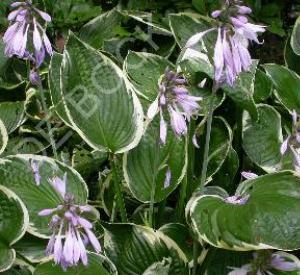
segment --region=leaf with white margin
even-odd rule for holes
[[[115,267],[111,261],[106,257],[102,255],[90,252],[88,252],[88,263],[87,267],[82,264],[69,268],[65,271],[58,265],[54,265],[52,261],[47,262],[41,264],[37,266],[33,274],[34,275],[75,275],[73,274],[80,275],[117,275],[118,273]]]
[[[142,52],[136,52],[130,51],[127,56],[124,62],[124,71],[127,75],[131,82],[134,86],[138,94],[144,97],[148,100],[153,101],[155,100],[158,94],[159,88],[159,81],[161,77],[165,72],[166,68],[174,69],[174,65],[165,58],[154,54]]]
[[[258,105],[259,119],[258,121],[254,121],[247,112],[244,112],[243,117],[243,129],[242,133],[243,137],[243,147],[246,153],[252,161],[263,169],[268,173],[277,171],[281,169],[281,160],[280,147],[283,141],[281,123],[281,119],[280,115],[273,107],[268,105],[261,104]]]
[[[123,153],[135,147],[139,142],[143,133],[143,112],[141,104],[131,85],[120,68],[110,59],[104,55],[78,39],[73,33],[70,33],[64,54],[61,70],[61,85],[65,110],[72,126],[83,139],[93,148],[102,151],[110,151],[114,153]]]
[[[87,196],[88,192],[86,184],[80,175],[72,168],[56,160],[47,157],[35,155],[17,155],[7,157],[0,160],[0,172],[1,184],[9,188],[19,196],[25,204],[28,210],[30,218],[30,222],[28,230],[32,234],[41,238],[48,238],[51,234],[51,230],[47,227],[51,217],[39,217],[38,214],[41,210],[48,208],[55,208],[63,202],[61,197],[48,181],[55,176],[62,178],[66,172],[67,174],[67,193],[72,193],[75,198],[75,203],[85,205],[87,202]],[[38,164],[41,177],[41,181],[39,186],[37,185],[31,165],[31,160]]]
[[[47,256],[45,252],[45,248],[47,247],[48,241],[49,240],[39,238],[32,235],[28,233],[26,233],[18,242],[13,245],[13,247],[17,252],[20,255],[26,259],[31,263],[38,263],[48,261],[51,257],[52,256]]]
[[[300,95],[299,91],[300,87],[300,76],[296,73],[289,69],[283,66],[275,64],[266,64],[263,66],[266,71],[266,73],[272,81],[274,85],[276,90],[275,95],[285,108],[287,108],[291,113],[294,109],[300,114]]]
[[[0,144],[0,156],[3,153],[8,143],[8,134],[5,126],[2,120],[0,118],[0,133],[1,137]]]
[[[220,170],[227,157],[229,152],[232,145],[233,134],[230,126],[224,118],[220,117],[215,117],[213,120],[212,126],[211,139],[209,151],[208,161],[207,174],[207,178],[211,177]],[[201,147],[204,148],[204,146]]]
[[[142,274],[151,266],[155,263],[163,261],[166,258],[170,258],[171,262],[170,267],[170,274],[177,274],[186,275],[188,274],[187,259],[183,252],[173,240],[159,231],[155,231],[151,228],[143,226],[131,224],[102,224],[104,228],[104,247],[108,257],[112,260],[117,268],[120,275],[138,275]]]
[[[300,55],[300,16],[299,16],[294,26],[293,31],[291,36],[291,40],[290,43],[292,48],[295,53],[295,54]]]
[[[170,127],[168,127],[168,136],[166,145],[162,146],[156,144],[158,143],[159,128],[158,115],[148,126],[142,139],[138,146],[132,150],[124,154],[123,161],[123,168],[125,180],[132,194],[141,202],[149,202],[151,198],[151,194],[154,182],[155,182],[156,188],[154,199],[155,202],[159,202],[168,197],[176,188],[182,180],[186,172],[187,164],[185,139],[183,138],[179,139],[175,137]],[[169,168],[171,172],[171,179],[168,187],[164,188],[164,184],[166,177],[166,173]]]
[[[49,68],[48,79],[51,99],[53,107],[52,108],[64,123],[70,127],[71,127],[71,123],[67,115],[63,104],[62,95],[60,84],[61,68],[62,61],[63,59],[63,55],[58,53],[54,52],[53,56],[52,56]]]
[[[7,130],[8,134],[9,134],[16,130],[25,120],[25,111],[24,102],[3,102],[1,103],[0,104],[0,118],[4,124]]]
[[[168,275],[170,270],[171,260],[170,258],[164,258],[161,262],[157,262],[152,264],[142,275]]]
[[[10,246],[18,241],[25,233],[29,223],[29,217],[28,212],[24,204],[18,196],[13,192],[9,189],[1,185],[0,186],[0,273],[10,268],[15,260],[16,254],[15,250],[10,247]]]
[[[169,22],[171,30],[175,37],[176,41],[181,48],[185,47],[188,40],[197,33],[203,32],[208,30],[212,28],[212,20],[208,17],[202,16],[198,14],[188,13],[180,13],[176,14],[169,14]],[[203,40],[198,43],[199,46],[193,47],[198,50],[202,50],[206,51],[214,48],[214,43],[216,39],[215,37],[218,32],[211,32],[203,37]]]
[[[226,196],[211,194],[207,194],[199,195],[189,203],[188,212],[192,227],[199,239],[203,240],[216,247],[230,250],[243,251],[266,249],[291,250],[296,250],[300,248],[300,217],[299,213],[300,193],[300,176],[291,171],[284,171],[282,172],[270,174],[246,181],[240,184],[235,195],[238,198],[245,198],[244,204],[234,204],[226,201]]]

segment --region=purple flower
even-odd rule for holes
[[[292,114],[292,122],[293,120],[292,129],[292,133],[286,137],[286,138],[281,145],[280,150],[280,154],[284,155],[289,152],[291,152],[293,156],[294,160],[294,167],[297,172],[300,172],[300,132],[299,117],[295,110],[294,112],[293,110]]]
[[[277,270],[282,271],[298,271],[299,269],[299,267],[295,262],[289,261],[282,256],[278,254],[274,253],[271,258],[270,267],[271,267]]]
[[[80,261],[86,266],[88,263],[86,245],[90,244],[97,253],[100,253],[101,249],[100,243],[95,235],[91,230],[93,226],[91,222],[81,216],[83,212],[88,212],[92,209],[86,205],[82,206],[74,204],[74,196],[66,192],[66,187],[67,175],[65,174],[63,179],[55,177],[50,181],[55,190],[60,194],[63,199],[63,204],[59,205],[55,208],[51,209],[45,209],[39,212],[39,216],[47,216],[52,215],[49,227],[54,231],[48,243],[46,250],[46,255],[53,255],[55,264],[60,264],[64,271],[69,267],[77,265]]]
[[[168,167],[166,174],[164,184],[164,188],[168,188],[169,187],[171,182],[171,178],[172,174],[171,175],[171,171]]]
[[[246,179],[254,179],[258,177],[258,175],[254,173],[250,172],[243,172],[241,173],[242,177],[244,177]]]
[[[248,195],[244,197],[240,196],[233,196],[225,198],[225,200],[223,200],[227,203],[237,205],[245,205],[249,199],[250,195]]]
[[[148,110],[147,115],[149,119],[153,119],[158,112],[160,113],[160,140],[162,144],[166,144],[167,134],[167,123],[164,118],[164,112],[167,111],[171,127],[176,137],[180,137],[186,135],[187,131],[187,122],[185,121],[190,121],[191,117],[197,113],[200,107],[197,102],[202,99],[202,98],[189,95],[185,85],[187,84],[186,79],[180,76],[176,73],[168,69],[167,69],[164,75],[162,82],[159,87],[159,94],[157,98],[150,106]]]
[[[34,55],[30,59],[35,61],[35,65],[38,67],[41,65],[45,57],[45,51],[51,56],[53,52],[51,44],[46,34],[44,29],[37,20],[36,14],[46,22],[50,22],[51,18],[48,14],[33,7],[31,1],[25,1],[23,2],[15,2],[11,4],[11,7],[18,9],[12,11],[8,16],[8,20],[10,21],[10,25],[4,35],[3,40],[5,44],[5,54],[9,57],[16,56],[22,59],[28,59],[28,57]],[[32,55],[29,51],[28,42],[33,45],[34,52]]]
[[[39,75],[35,70],[31,70],[29,75],[29,79],[32,85],[37,86],[41,86],[41,79]]]
[[[248,48],[249,42],[253,41],[257,43],[260,43],[258,39],[258,33],[261,33],[265,31],[265,27],[263,26],[253,24],[248,22],[246,15],[250,14],[252,11],[249,7],[237,5],[235,1],[225,1],[225,8],[221,10],[217,10],[212,13],[212,18],[219,18],[219,20],[223,20],[218,28],[218,34],[214,54],[214,65],[215,69],[214,78],[216,82],[220,85],[225,83],[233,87],[239,74],[250,69],[252,61]],[[214,28],[196,34],[189,39],[185,47],[192,47],[198,43],[207,33],[215,29]]]
[[[229,272],[228,275],[248,275],[249,273],[252,269],[251,265],[250,264],[246,264],[248,265],[245,265],[239,268],[231,267],[232,271]]]
[[[253,259],[252,263],[247,264],[243,266],[240,268],[230,268],[234,270],[228,273],[228,275],[242,275],[255,274],[259,275],[266,274],[272,275],[273,274],[270,270],[285,271],[299,271],[300,269],[299,265],[295,262],[291,260],[287,260],[290,258],[288,257],[284,257],[284,255],[280,254],[277,252],[267,255],[265,253],[260,257],[258,253],[254,253],[253,255]],[[252,272],[257,271],[254,273]]]
[[[39,170],[39,164],[38,162],[33,160],[33,159],[30,160],[30,164],[34,177],[35,181],[37,186],[39,186],[41,182],[41,178]]]

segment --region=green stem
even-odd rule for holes
[[[203,163],[200,181],[200,192],[203,192],[206,180],[207,174],[208,163],[209,151],[211,134],[213,115],[213,111],[214,111],[213,107],[214,97],[218,88],[218,86],[214,82],[212,89],[212,96],[210,100],[208,114],[207,125],[206,134],[205,145],[204,150]],[[198,263],[197,262],[198,256],[198,252],[199,244],[197,239],[195,237],[193,244],[194,247],[193,252],[193,273],[191,274],[195,275],[197,271],[197,267]]]
[[[211,132],[212,127],[213,113],[214,109],[213,108],[214,96],[216,93],[218,87],[214,83],[212,90],[212,96],[209,105],[208,116],[207,121],[207,125],[205,143],[203,160],[203,164],[201,173],[200,184],[200,192],[202,192],[204,188],[207,175],[208,161],[210,144]]]
[[[122,184],[119,177],[118,178],[117,167],[117,163],[116,156],[112,154],[110,157],[110,161],[113,175],[114,182],[115,192],[116,203],[118,208],[119,209],[122,223],[124,223],[128,222],[126,208],[122,191],[123,191]]]
[[[193,246],[193,266],[192,275],[196,275],[197,273],[198,257],[199,243],[195,240],[194,239]]]
[[[192,181],[191,180],[193,177],[194,157],[194,147],[192,141],[192,136],[194,132],[195,128],[195,122],[196,121],[192,120],[189,125],[188,133],[186,137],[186,147],[188,162],[187,171],[185,176],[181,184],[180,195],[179,202],[177,206],[177,216],[179,221],[183,221],[182,220],[184,216],[185,202],[187,194],[188,180]]]
[[[43,110],[46,115],[44,119],[45,120],[48,132],[49,138],[53,153],[55,159],[58,159],[58,156],[56,148],[56,144],[52,131],[51,125],[49,121],[49,120],[51,116],[49,110],[47,106],[46,99],[44,94],[44,90],[41,84],[40,86],[39,84],[39,88],[41,96],[42,106]]]

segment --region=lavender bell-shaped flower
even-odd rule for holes
[[[294,160],[294,165],[295,171],[300,172],[300,129],[299,116],[295,110],[292,113],[292,118],[293,122],[292,127],[292,133],[289,135],[287,137],[283,142],[280,148],[280,151],[283,156],[287,153],[290,152],[292,153]]]
[[[170,124],[175,136],[179,138],[187,134],[187,121],[189,121],[194,114],[195,116],[200,108],[197,102],[203,99],[202,98],[189,95],[188,91],[186,87],[187,82],[185,78],[167,68],[164,75],[161,83],[159,87],[159,94],[157,98],[150,106],[147,113],[148,119],[153,119],[158,112],[160,115],[160,131],[159,135],[161,144],[165,145],[167,138],[167,131],[168,125],[164,117],[166,113],[169,118]],[[172,176],[171,171],[168,167],[166,174],[164,185],[164,188],[169,188]]]
[[[274,270],[281,271],[299,271],[300,269],[298,264],[292,261],[290,261],[286,258],[278,253],[274,253],[270,254],[270,257],[266,258],[263,262],[259,260],[257,261],[255,260],[259,259],[258,254],[254,253],[254,261],[239,268],[233,267],[229,268],[233,270],[227,274],[230,275],[243,275],[254,274],[261,275],[266,274],[271,275],[274,273],[270,272]],[[253,271],[256,270],[256,272]]]
[[[163,77],[163,79],[160,85],[158,98],[150,105],[147,115],[149,119],[153,119],[155,115],[159,112],[160,116],[160,140],[163,145],[166,144],[167,134],[167,123],[164,118],[165,113],[167,113],[169,117],[171,127],[176,137],[178,138],[187,134],[187,121],[190,121],[191,117],[196,114],[200,108],[198,101],[202,100],[202,98],[189,95],[188,91],[185,85],[187,84],[186,79],[182,77],[178,74],[168,69],[167,69]]]
[[[86,245],[89,243],[98,254],[101,250],[100,243],[92,231],[93,225],[86,219],[82,217],[82,213],[92,211],[88,206],[82,206],[74,204],[74,196],[71,194],[66,192],[67,175],[65,174],[63,179],[56,177],[50,180],[50,183],[63,199],[64,203],[52,209],[45,209],[39,212],[39,216],[47,216],[52,215],[49,225],[53,232],[46,249],[46,255],[54,255],[54,262],[61,265],[64,270],[65,270],[69,267],[77,265],[81,261],[84,265],[88,264]]]
[[[259,44],[258,33],[263,33],[266,27],[249,23],[248,18],[245,16],[252,12],[249,7],[239,5],[239,1],[226,1],[222,10],[217,10],[212,13],[212,18],[218,18],[222,23],[216,28],[210,29],[206,31],[198,33],[191,37],[187,42],[186,47],[192,47],[202,40],[204,35],[211,31],[216,29],[218,30],[218,34],[214,52],[214,65],[215,69],[214,78],[217,84],[221,85],[225,83],[233,87],[239,74],[250,69],[252,62],[251,56],[248,50],[249,42],[253,41]]]
[[[34,62],[36,67],[39,67],[42,63],[45,57],[45,53],[49,53],[50,57],[53,53],[52,47],[44,29],[38,21],[37,18],[42,18],[46,22],[50,22],[51,18],[48,14],[35,8],[29,0],[22,2],[13,2],[10,7],[15,8],[8,16],[10,24],[3,37],[3,40],[5,44],[5,54],[9,57],[16,56],[22,59],[29,59]],[[31,46],[34,50],[34,53],[30,53]]]

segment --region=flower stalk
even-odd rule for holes
[[[117,168],[117,160],[115,155],[113,154],[111,154],[110,158],[110,162],[113,175],[114,185],[115,191],[115,195],[116,205],[120,213],[122,223],[124,223],[128,222],[126,208],[123,195],[123,191],[122,184],[118,175]]]

